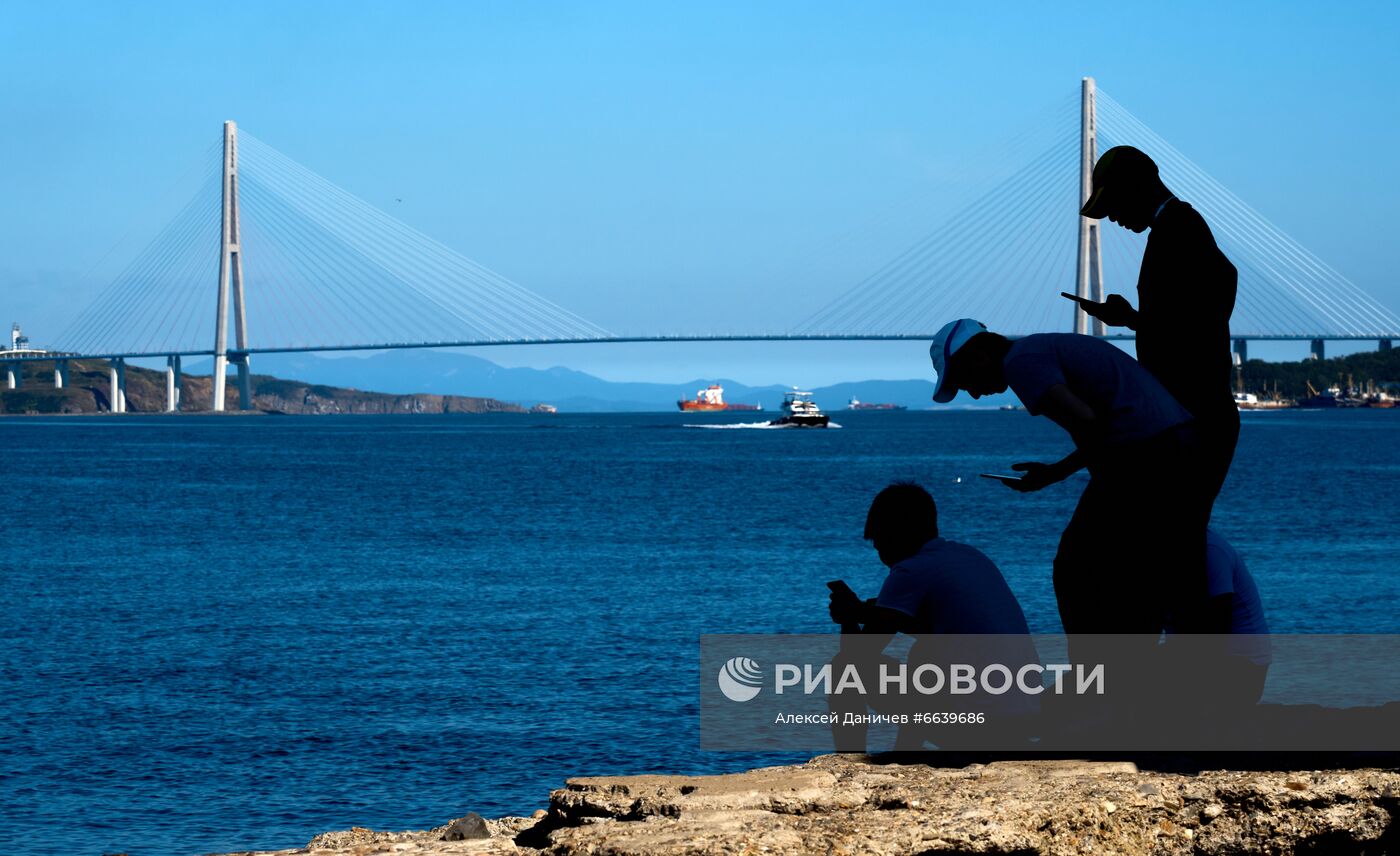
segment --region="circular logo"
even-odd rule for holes
[[[735,657],[727,661],[718,673],[718,684],[725,697],[734,702],[745,702],[755,697],[761,689],[761,669],[757,661],[744,657]]]

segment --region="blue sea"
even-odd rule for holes
[[[860,535],[869,498],[892,479],[919,479],[937,497],[944,535],[978,546],[1000,565],[1038,633],[1059,631],[1050,580],[1050,558],[1085,477],[1027,496],[976,476],[1024,460],[1053,460],[1069,448],[1054,425],[1018,412],[840,412],[836,430],[776,430],[751,427],[755,414],[671,414],[304,417],[90,417],[0,419],[4,503],[0,725],[0,852],[157,855],[300,846],[318,832],[346,827],[425,828],[469,812],[518,815],[545,806],[548,792],[570,775],[728,771],[795,758],[700,752],[698,748],[698,637],[707,632],[828,632],[826,580],[842,577],[863,596],[874,595],[885,571]],[[1274,631],[1400,633],[1400,411],[1249,413],[1215,521],[1254,571]]]

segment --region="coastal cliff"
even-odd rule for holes
[[[294,414],[349,414],[526,412],[520,406],[491,398],[435,394],[392,394],[307,383],[256,374],[252,376],[253,408],[260,412]],[[110,374],[106,362],[74,359],[69,365],[69,381],[64,389],[54,389],[52,363],[26,363],[21,389],[0,391],[0,414],[68,414],[105,412],[110,410]],[[166,384],[164,372],[127,365],[126,372],[127,412],[163,412],[165,408]],[[182,410],[209,411],[212,392],[212,378],[207,375],[183,375]],[[226,387],[225,404],[228,411],[238,410],[238,387],[232,375]]]
[[[800,765],[713,776],[624,776],[573,779],[550,795],[549,809],[529,818],[483,820],[472,814],[429,831],[379,832],[361,828],[318,835],[306,847],[276,852],[276,856],[365,856],[378,853],[439,854],[598,854],[666,856],[670,854],[1069,854],[1400,853],[1400,772],[1373,768],[1300,771],[1208,771],[1191,774],[1141,771],[1124,761],[1020,760],[956,767],[882,763],[861,755],[824,755]]]

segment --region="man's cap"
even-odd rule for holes
[[[933,398],[936,403],[947,403],[953,400],[958,390],[949,384],[947,367],[949,358],[978,333],[988,332],[986,326],[973,319],[965,318],[948,323],[936,334],[930,347],[930,357],[937,376],[937,383]]]
[[[1130,146],[1115,146],[1104,152],[1095,163],[1092,175],[1092,193],[1081,209],[1081,215],[1093,219],[1100,219],[1106,215],[1113,196],[1117,190],[1147,178],[1157,178],[1159,169],[1150,157],[1137,148]]]

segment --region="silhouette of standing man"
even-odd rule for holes
[[[1131,146],[1116,146],[1104,152],[1095,165],[1092,176],[1093,192],[1080,214],[1093,219],[1106,218],[1133,232],[1151,231],[1142,260],[1137,289],[1139,305],[1136,311],[1122,295],[1110,294],[1104,303],[1080,301],[1083,311],[1108,325],[1135,329],[1137,359],[1194,416],[1201,457],[1201,484],[1210,502],[1218,495],[1231,463],[1240,430],[1239,412],[1230,390],[1231,361],[1229,323],[1236,299],[1237,270],[1218,247],[1206,222],[1192,206],[1178,199],[1160,180],[1157,165],[1144,153]]]

